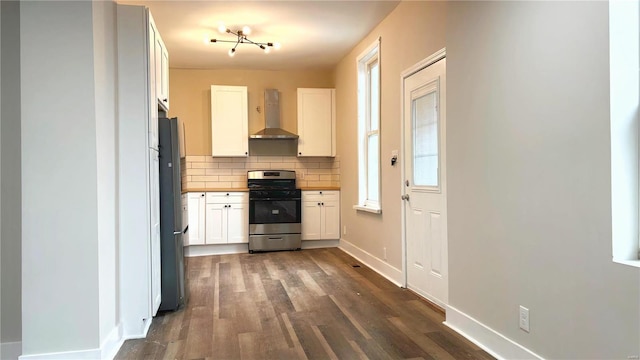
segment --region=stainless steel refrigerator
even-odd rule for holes
[[[183,224],[181,197],[180,150],[179,145],[178,118],[159,118],[159,125],[160,207],[161,257],[161,291],[162,297],[159,310],[165,311],[170,310],[175,310],[187,302],[187,297],[185,281],[185,266],[183,246],[183,236],[188,229],[188,224]]]

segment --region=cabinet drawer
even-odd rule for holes
[[[339,191],[326,191],[302,191],[302,201],[339,201]]]
[[[248,193],[244,192],[206,192],[206,203],[209,204],[214,203],[221,204],[219,203],[230,204],[235,204],[248,203]]]

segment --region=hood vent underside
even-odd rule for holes
[[[264,94],[265,104],[264,109],[266,125],[264,129],[250,136],[251,139],[298,139],[299,136],[280,128],[280,114],[279,93],[277,89],[266,89]]]

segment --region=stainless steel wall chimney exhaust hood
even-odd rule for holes
[[[264,129],[250,136],[251,139],[298,139],[299,136],[280,128],[280,114],[279,93],[277,89],[266,89],[264,95],[265,102],[264,107],[265,121],[266,125]]]

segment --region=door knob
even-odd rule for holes
[[[402,195],[401,198],[403,200],[409,200],[410,197],[409,194],[404,194],[406,195]]]

